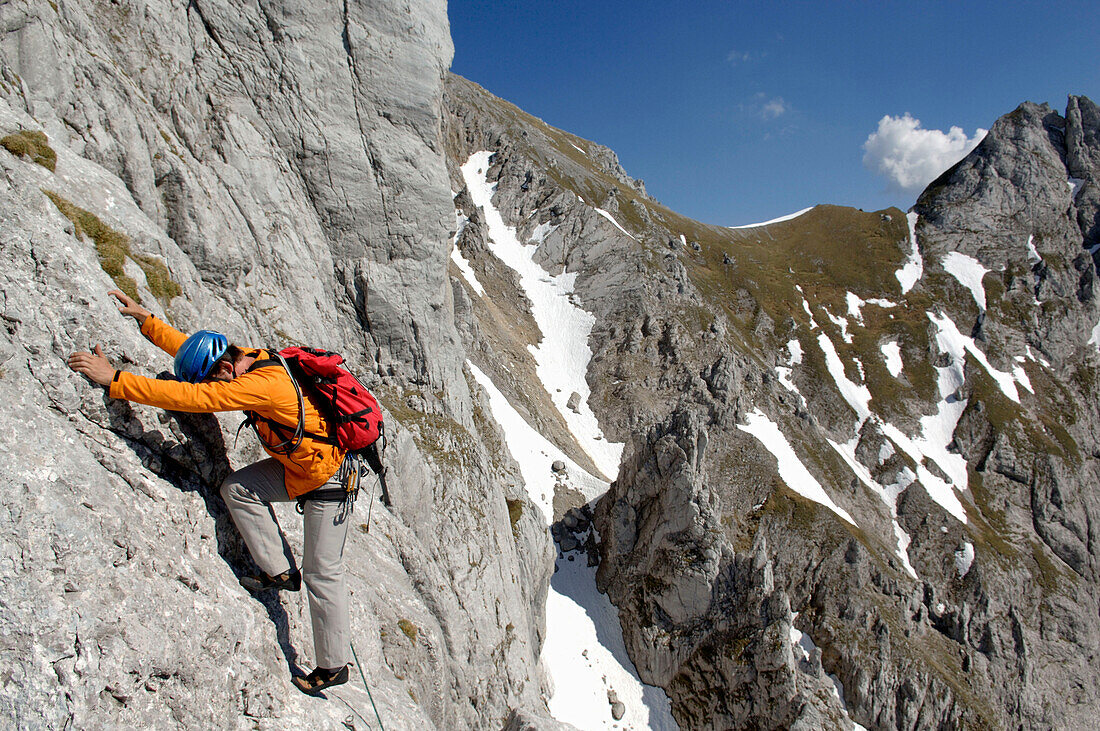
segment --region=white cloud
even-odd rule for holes
[[[767,52],[757,52],[743,51],[736,49],[731,49],[727,55],[727,62],[733,65],[752,63],[760,61],[768,55]]]
[[[770,122],[795,111],[793,106],[780,96],[771,96],[764,92],[757,92],[750,99],[738,104],[738,110],[745,114],[766,122]]]
[[[971,139],[960,127],[952,126],[948,132],[922,129],[920,121],[907,113],[900,117],[885,116],[879,121],[877,130],[869,136],[863,146],[864,152],[863,163],[866,168],[886,178],[890,186],[902,192],[917,194],[929,183],[972,151],[984,137],[988,130],[978,128]]]
[[[761,108],[760,113],[765,120],[770,120],[778,118],[788,111],[789,107],[785,101],[780,97],[776,97],[765,102]]]

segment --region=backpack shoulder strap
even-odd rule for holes
[[[276,353],[276,358],[257,359],[253,362],[245,372],[251,372],[265,367],[278,366],[282,365]]]
[[[272,451],[282,454],[289,454],[295,451],[300,445],[305,435],[305,413],[303,396],[298,382],[285,358],[277,350],[267,349],[275,357],[255,360],[247,369],[246,374],[262,368],[276,366],[282,367],[289,377],[296,393],[298,405],[298,422],[292,432],[286,425],[265,417],[253,411],[245,411],[247,418],[237,432],[247,424],[255,428],[257,421],[263,421],[276,433],[284,437],[290,435],[277,445],[265,445]]]

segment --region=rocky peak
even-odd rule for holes
[[[1071,97],[1064,118],[1046,105],[1026,103],[997,121],[981,144],[966,158],[927,187],[914,209],[920,216],[917,232],[922,252],[936,264],[973,261],[999,282],[989,285],[1004,296],[981,312],[963,295],[952,309],[972,321],[981,338],[992,338],[999,349],[1017,333],[1025,335],[1029,343],[1061,366],[1077,359],[1100,314],[1095,291],[1096,268],[1090,252],[1094,243],[1097,208],[1097,118],[1095,105],[1085,97]]]
[[[1078,222],[1084,236],[1084,243],[1090,250],[1100,242],[1100,183],[1097,179],[1097,172],[1100,168],[1100,108],[1086,97],[1070,96],[1067,107],[1065,136],[1067,149],[1067,163],[1071,178],[1079,182],[1074,198]]]
[[[179,328],[219,327],[243,344],[318,344],[344,352],[381,398],[389,424],[392,509],[361,501],[347,547],[357,653],[386,725],[426,728],[562,728],[549,714],[541,658],[556,538],[560,569],[583,552],[617,611],[632,664],[684,728],[956,727],[1086,727],[1097,714],[1099,557],[1091,526],[1100,524],[1095,281],[1100,113],[1088,98],[1070,97],[1065,114],[1028,102],[999,120],[976,150],[927,188],[910,214],[821,205],[787,221],[735,230],[693,222],[651,199],[608,149],[548,125],[445,70],[451,53],[441,2],[259,6],[126,0],[119,3],[32,3],[6,7],[0,43],[0,280],[0,397],[13,432],[0,437],[1,530],[2,716],[13,727],[370,725],[367,696],[354,682],[323,702],[291,691],[288,671],[308,663],[304,608],[291,596],[257,603],[236,585],[249,560],[216,495],[226,473],[261,456],[255,443],[230,439],[239,418],[181,416],[110,401],[63,365],[66,353],[98,341],[125,368],[155,375],[167,361],[120,318],[104,291],[125,286]],[[529,477],[513,457],[491,404],[502,399],[555,456],[542,476]],[[538,349],[555,328],[584,333],[569,351],[568,385],[548,387]],[[494,248],[503,228],[534,265],[521,273]],[[607,725],[623,720],[625,693],[605,691]],[[294,551],[302,540],[292,508],[279,511]],[[528,280],[553,287],[538,302]],[[549,301],[558,320],[538,320]]]

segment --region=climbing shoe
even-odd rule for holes
[[[252,575],[240,577],[239,582],[241,586],[252,593],[256,593],[271,589],[278,590],[299,591],[301,586],[301,573],[297,570],[289,570],[273,577],[261,571],[258,575]]]
[[[316,695],[327,688],[337,685],[347,683],[349,679],[349,666],[345,665],[336,669],[327,669],[318,667],[307,676],[294,676],[291,681],[304,693],[311,695]]]

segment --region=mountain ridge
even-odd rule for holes
[[[599,582],[624,614],[624,634],[643,679],[671,690],[682,681],[685,695],[680,699],[672,692],[674,714],[690,727],[710,727],[730,707],[715,694],[756,697],[751,684],[735,691],[714,680],[736,670],[737,662],[725,671],[699,658],[698,652],[724,651],[710,639],[693,650],[675,650],[668,638],[658,643],[648,630],[639,634],[639,627],[664,627],[674,636],[689,637],[706,627],[720,637],[724,613],[681,616],[680,625],[669,619],[669,593],[684,592],[696,596],[695,609],[723,606],[721,598],[761,590],[761,584],[779,602],[764,627],[733,632],[760,637],[781,634],[793,615],[813,622],[799,625],[820,643],[827,668],[838,673],[846,688],[856,688],[855,701],[871,708],[853,711],[880,724],[884,715],[920,725],[946,722],[953,718],[973,723],[1005,723],[1005,711],[981,699],[989,690],[976,691],[970,684],[977,682],[970,669],[976,661],[965,631],[959,632],[969,621],[969,597],[955,609],[942,600],[959,589],[934,586],[928,579],[995,574],[984,580],[997,585],[1031,574],[1046,592],[1062,571],[1049,562],[1058,551],[1072,560],[1068,547],[1058,544],[1059,527],[1028,532],[1037,540],[1044,532],[1049,540],[1034,557],[1028,556],[1022,567],[999,578],[995,569],[979,570],[984,556],[1019,556],[1016,548],[1005,550],[1012,540],[990,524],[998,514],[989,505],[996,500],[985,482],[1000,479],[1000,471],[987,476],[986,452],[973,452],[995,432],[1016,433],[1018,420],[1029,439],[1027,450],[1051,450],[1055,461],[1078,452],[1075,440],[1089,435],[1071,437],[1059,423],[1060,403],[1048,401],[1048,392],[1062,392],[1062,405],[1069,394],[1063,385],[1047,389],[1023,411],[1015,404],[1035,391],[1032,381],[1056,385],[1057,373],[1042,355],[1054,345],[1046,340],[1041,348],[1035,336],[1006,335],[1007,342],[1019,344],[1019,354],[1011,358],[995,354],[988,360],[982,349],[990,336],[977,327],[959,331],[950,317],[973,317],[974,284],[962,284],[963,270],[950,271],[939,263],[946,256],[935,231],[917,213],[912,225],[899,210],[865,213],[823,207],[763,230],[748,229],[737,233],[737,245],[724,233],[707,236],[705,229],[680,230],[662,225],[676,219],[645,207],[645,212],[617,220],[615,260],[574,254],[564,264],[579,271],[577,290],[588,307],[594,303],[599,324],[593,332],[595,356],[590,376],[597,405],[617,404],[607,416],[609,424],[623,423],[625,413],[644,412],[632,418],[626,432],[635,434],[632,458],[629,445],[624,470],[594,512],[602,538]],[[889,513],[881,515],[882,502],[865,503],[855,521],[870,531],[856,530],[848,547],[842,542],[832,549],[842,561],[824,563],[843,574],[873,558],[874,569],[855,572],[878,586],[871,592],[906,610],[890,616],[873,609],[866,616],[876,618],[886,638],[895,633],[904,639],[889,641],[888,645],[911,656],[902,667],[911,668],[906,674],[928,685],[922,689],[906,680],[897,705],[885,700],[893,695],[885,687],[902,687],[904,675],[886,659],[859,666],[869,655],[837,637],[841,627],[835,621],[808,611],[803,602],[816,593],[811,606],[829,609],[829,615],[843,617],[853,610],[839,596],[867,592],[857,584],[848,584],[836,595],[820,586],[820,570],[792,566],[790,549],[777,550],[760,526],[783,520],[791,531],[792,510],[803,498],[785,487],[776,491],[752,484],[761,479],[766,484],[768,449],[751,457],[744,451],[752,443],[727,436],[741,430],[752,403],[770,403],[772,416],[789,412],[795,419],[779,418],[780,433],[791,433],[796,455],[820,475],[823,469],[834,497],[838,486],[851,482],[852,494],[841,502],[848,505],[866,486],[883,494]],[[523,132],[506,141],[507,119],[487,139],[496,143],[496,166],[490,173],[498,182],[495,202],[501,209],[515,211],[517,226],[544,217],[535,201],[552,199],[552,192],[538,189],[560,183],[557,175],[532,176],[533,160],[523,158]],[[629,291],[646,291],[651,299],[625,319],[621,311],[601,309],[600,300],[585,293],[603,289],[595,280],[616,277],[624,259],[634,262],[638,279]],[[825,258],[811,254],[815,245],[843,253],[843,220],[864,218],[883,231],[882,242],[871,249],[887,256],[882,262],[851,261],[841,253]],[[1032,220],[1038,228],[1048,224],[1049,247],[1058,235],[1067,243],[1046,256],[1067,258],[1087,281],[1093,266],[1080,236],[1073,237],[1071,228],[1044,213],[1042,194],[1032,197],[1040,204]],[[1059,304],[1062,286],[1048,291],[1049,307],[1073,312],[1075,350],[1081,368],[1092,369],[1095,361],[1083,342],[1093,323],[1095,302],[1085,296],[1079,305]],[[590,182],[567,187],[574,200],[558,214],[583,241],[585,220],[598,220],[591,210],[618,197],[592,191]],[[674,538],[655,528],[685,513],[697,515],[686,527],[722,524],[731,542],[705,538],[714,532],[703,529],[703,538]],[[661,476],[669,459],[695,465],[681,478],[694,487],[686,503],[670,502],[673,489]],[[1033,105],[1026,104],[993,127],[990,138],[963,163],[980,160],[995,143],[1011,135],[1014,117],[1034,120]],[[813,706],[811,684],[793,661],[786,663],[788,679],[777,684],[795,689],[785,702]],[[946,418],[947,439],[922,447],[905,434]],[[704,599],[686,578],[666,566],[674,555],[678,566],[700,565],[711,599]],[[982,620],[983,632],[1032,632],[1008,602],[1006,630],[993,630],[1001,620],[987,614]],[[791,724],[793,717],[769,717],[764,705],[744,715],[729,715],[723,723]],[[757,465],[754,472],[732,469],[719,458],[717,474],[705,471],[707,451],[740,455],[739,462]],[[660,378],[646,381],[644,364],[624,371],[630,351],[638,351],[643,345]],[[669,652],[676,658],[688,651],[680,681],[645,668],[667,667]],[[754,563],[773,578],[755,578],[736,568],[742,551],[757,556]],[[922,274],[906,286],[899,273],[914,254],[927,262]],[[941,655],[962,649],[964,670],[945,670]],[[876,285],[859,287],[850,264],[866,265]],[[893,344],[902,366],[894,375],[879,346]],[[991,310],[1006,298],[994,284],[981,284],[976,286],[989,292]],[[994,652],[979,643],[984,673],[997,674],[997,661],[982,654]],[[804,542],[806,555],[821,556],[823,535]],[[869,405],[874,419],[859,418],[854,442],[850,428],[853,409],[858,417]],[[785,256],[775,245],[775,236],[795,232]],[[607,398],[607,383],[635,384],[629,396],[620,384],[617,398]],[[1027,205],[1026,182],[1010,182],[1021,205]],[[809,594],[796,577],[805,571],[819,587]],[[795,352],[782,352],[789,333],[797,333],[797,368]],[[729,342],[735,346],[707,345],[707,336],[721,341],[727,332],[737,333]],[[638,433],[639,422],[662,424],[643,439]],[[775,255],[768,266],[761,266],[760,253],[754,254],[754,245]],[[802,507],[798,525],[813,525],[818,519]],[[646,559],[641,559],[638,532],[646,524]],[[1025,239],[1019,241],[1013,257],[1026,263]],[[915,489],[917,473],[933,483],[926,489]],[[648,459],[649,450],[665,450],[668,438],[676,439],[672,452],[658,451]],[[1040,191],[1064,185],[1064,166],[1060,183],[1043,182]],[[794,596],[788,603],[798,614],[782,610],[785,593]],[[901,588],[920,575],[913,595]],[[956,499],[970,490],[980,502],[967,498],[965,506]],[[1088,107],[1090,101],[1073,97],[1069,106]],[[740,606],[737,613],[753,617],[761,612]],[[783,379],[775,365],[788,369],[787,383],[777,388]],[[953,573],[936,567],[945,555]],[[688,345],[691,332],[702,332],[705,337]],[[959,474],[960,452],[971,459]],[[1020,467],[1004,466],[999,470],[1016,476]],[[775,353],[773,362],[760,361],[760,353]],[[1017,701],[1010,692],[1004,706],[1011,710]],[[1067,479],[1067,472],[1057,468],[1055,482]],[[715,700],[697,707],[700,693]],[[663,492],[654,493],[653,480],[666,485]],[[936,192],[934,184],[921,200],[924,204]],[[727,318],[706,316],[703,312],[732,314]],[[787,591],[774,588],[781,574]],[[607,203],[611,216],[624,210]],[[989,421],[997,413],[1011,423]],[[728,292],[735,295],[734,304],[721,298]],[[735,672],[752,674],[750,663]],[[821,668],[810,668],[809,676],[821,675]],[[1024,341],[1035,343],[1035,350],[1025,350]],[[866,231],[853,239],[867,243]],[[994,322],[985,322],[985,331],[994,330]],[[639,205],[637,199],[627,197],[629,206]],[[1037,496],[1036,509],[1040,509],[1045,499]],[[906,639],[916,630],[920,641]],[[1076,611],[1087,611],[1089,598]],[[695,631],[681,625],[688,618]],[[846,652],[862,661],[845,660]],[[1093,671],[1076,669],[1085,678]],[[817,701],[819,709],[835,707]],[[816,379],[805,379],[811,372],[819,374]],[[967,261],[979,261],[960,251]],[[763,506],[764,516],[752,515]],[[769,286],[763,277],[776,278]],[[666,557],[653,564],[654,555]],[[699,556],[712,556],[699,564]],[[806,286],[794,287],[791,279]],[[1047,108],[1042,117],[1054,114]],[[553,241],[540,242],[540,249]]]

